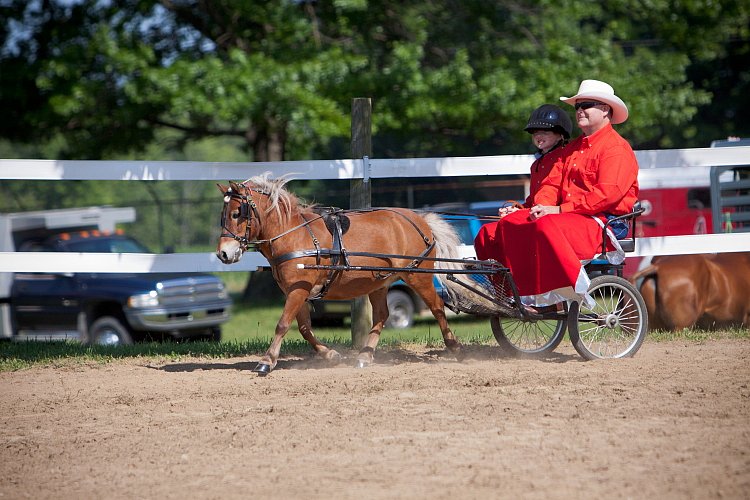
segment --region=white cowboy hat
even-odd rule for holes
[[[577,94],[571,97],[560,97],[560,100],[568,104],[573,105],[580,100],[590,99],[602,102],[611,106],[613,112],[611,120],[612,124],[618,124],[626,121],[629,113],[627,107],[623,101],[615,95],[613,87],[604,82],[596,80],[582,80]]]

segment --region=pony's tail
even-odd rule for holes
[[[472,291],[480,285],[467,274],[453,274],[454,278],[466,284],[466,286],[447,279],[447,274],[436,274],[444,292],[441,297],[448,307],[455,312],[463,311],[486,310],[492,311],[497,309],[496,305]],[[435,213],[428,212],[422,214],[432,232],[436,247],[436,258],[441,259],[459,259],[457,246],[461,243],[459,235],[450,223]],[[465,265],[459,262],[448,262],[436,261],[435,267],[446,269],[463,269]]]
[[[454,228],[444,219],[437,214],[431,212],[427,212],[422,215],[430,227],[435,242],[436,250],[436,257],[443,259],[458,259],[458,254],[457,247],[461,242],[458,234]],[[444,262],[439,262],[440,267],[452,269],[457,269],[461,267],[460,263]]]

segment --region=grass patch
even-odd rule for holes
[[[647,339],[657,342],[683,340],[695,342],[699,342],[711,340],[734,339],[750,339],[750,329],[738,327],[719,330],[706,330],[695,328],[687,328],[676,331],[655,330],[648,332]]]
[[[262,340],[269,344],[282,311],[281,305],[249,306],[236,301],[232,310],[232,318],[223,328],[223,340],[230,341]],[[389,343],[416,343],[425,344],[438,343],[442,345],[442,336],[435,319],[431,316],[417,318],[413,327],[401,330],[387,329],[382,332],[380,344]],[[463,314],[447,318],[454,333],[462,342],[471,343],[494,341],[488,319]],[[351,342],[351,328],[348,321],[342,326],[316,326],[314,330],[317,337],[327,343]],[[285,337],[285,343],[292,339],[301,339],[295,321]]]
[[[179,359],[187,357],[228,357],[245,355],[249,352],[260,352],[264,349],[260,342],[230,343],[200,342],[178,343],[169,342],[163,343],[142,343],[126,346],[88,346],[72,341],[61,341],[45,342],[30,341],[26,342],[5,342],[0,347],[0,371],[15,370],[37,365],[55,365],[73,363],[85,363],[103,364],[116,359],[141,357],[148,358]]]
[[[223,326],[223,342],[188,342],[142,343],[129,346],[86,346],[76,342],[0,342],[0,371],[12,371],[37,366],[69,366],[79,364],[105,364],[117,359],[136,358],[171,361],[197,357],[218,359],[262,354],[268,348],[282,309],[281,304],[252,307],[235,299],[231,320]],[[398,347],[404,345],[421,345],[431,348],[441,348],[444,343],[435,319],[430,316],[417,319],[413,328],[398,330],[383,330],[379,347]],[[478,345],[496,344],[488,319],[463,314],[449,317],[451,328],[462,343]],[[750,339],[750,330],[743,328],[708,331],[693,328],[675,332],[659,331],[650,331],[647,340],[659,342],[681,340],[693,342],[726,339]],[[351,349],[351,331],[348,323],[342,326],[324,326],[315,328],[315,334],[323,342],[335,348]],[[305,355],[310,352],[310,348],[297,331],[297,326],[293,324],[286,336],[282,348],[282,354]]]

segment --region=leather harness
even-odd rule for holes
[[[343,236],[348,230],[351,223],[348,214],[356,213],[382,211],[386,210],[398,214],[410,223],[420,235],[425,243],[426,247],[422,253],[404,268],[412,268],[418,266],[422,261],[421,257],[426,257],[434,247],[435,241],[431,241],[421,230],[414,221],[399,212],[385,208],[360,209],[346,210],[334,207],[326,207],[318,211],[318,217],[307,219],[301,212],[300,215],[305,222],[304,226],[309,233],[315,249],[292,251],[269,259],[272,268],[291,259],[316,256],[316,264],[320,266],[322,258],[329,258],[331,266],[350,266],[349,255],[363,256],[374,255],[363,252],[349,252],[344,245]],[[331,248],[321,248],[320,243],[309,224],[318,219],[323,219],[326,227],[332,236]],[[331,286],[344,270],[339,268],[330,270],[322,287],[319,292],[312,296],[308,297],[308,300],[317,300],[323,298],[328,292]],[[382,280],[392,276],[396,272],[376,272],[375,277]]]
[[[297,250],[268,258],[275,279],[277,278],[275,268],[282,263],[294,259],[315,256],[317,265],[321,265],[321,259],[330,259],[331,265],[339,268],[330,270],[322,287],[319,292],[306,300],[315,300],[323,298],[328,292],[333,283],[343,271],[340,266],[349,267],[349,255],[377,257],[379,254],[369,254],[365,252],[348,252],[344,245],[343,236],[350,229],[351,221],[348,214],[381,211],[389,211],[397,214],[410,223],[422,238],[426,246],[425,250],[404,268],[413,268],[419,265],[435,246],[435,241],[429,239],[413,220],[398,211],[387,208],[374,208],[345,210],[334,207],[323,207],[316,210],[317,216],[309,219],[302,213],[298,214],[304,222],[270,239],[261,241],[249,241],[250,226],[253,218],[257,219],[257,223],[261,225],[261,218],[251,194],[252,188],[244,186],[248,191],[247,196],[236,192],[230,188],[225,194],[221,225],[224,231],[221,236],[232,238],[239,242],[243,249],[256,248],[259,243],[268,242],[273,256],[273,241],[303,227],[307,229],[315,249]],[[245,235],[237,235],[228,229],[225,221],[229,213],[227,208],[231,198],[239,199],[239,206],[240,217],[248,219]],[[319,240],[313,232],[311,223],[322,218],[327,229],[332,236],[331,248],[322,248]],[[378,279],[385,279],[393,275],[395,272],[379,272],[374,276]],[[254,190],[260,194],[269,195],[264,191]]]

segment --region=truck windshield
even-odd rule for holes
[[[118,253],[149,253],[148,249],[136,241],[128,238],[93,238],[91,239],[71,241],[65,244],[65,251],[77,252]]]

